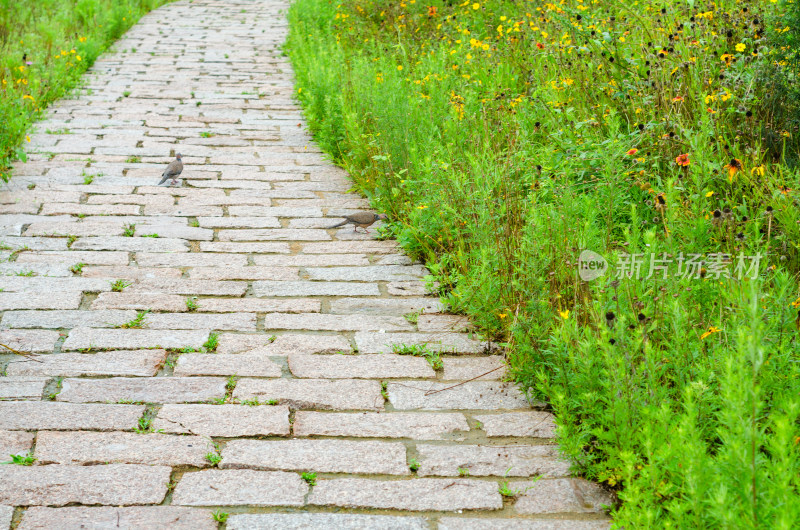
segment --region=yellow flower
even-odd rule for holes
[[[763,176],[765,172],[765,166],[763,165],[759,165],[761,166],[755,167],[751,170],[751,174],[756,174],[760,176]]]
[[[403,66],[402,65],[398,65],[397,68],[398,71],[402,71],[403,70]]]
[[[559,311],[559,315],[564,319],[568,319],[570,311],[568,310],[564,310],[566,311]]]
[[[81,56],[79,55],[76,56],[77,61],[81,61]]]
[[[503,319],[508,315],[505,313],[498,313],[498,317],[501,319]]]
[[[29,144],[31,141],[31,140],[30,136],[27,136],[26,134],[26,140]]]
[[[475,10],[478,10],[480,8],[480,4],[478,3],[473,3],[472,7],[474,11]]]
[[[32,101],[35,101],[33,97],[29,95],[25,94],[27,95],[23,95],[23,100],[26,99],[28,99]]]
[[[705,197],[710,197],[715,193],[712,191],[710,191],[705,194]]]
[[[740,43],[736,45],[735,48],[737,52],[742,52],[746,49],[746,45],[742,43]]]
[[[713,326],[711,326],[706,332],[701,335],[701,340],[703,340],[714,333],[720,332],[721,330],[720,329]]]

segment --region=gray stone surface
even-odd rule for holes
[[[319,480],[308,500],[309,505],[333,506],[347,508],[367,508],[415,511],[493,510],[501,509],[503,503],[496,482],[467,479],[437,479],[379,480],[351,478]]]
[[[180,436],[156,433],[144,434],[120,432],[68,432],[42,431],[38,433],[35,455],[41,464],[74,464],[89,465],[105,463],[142,464],[152,465],[204,467],[210,465],[204,456],[215,449],[209,439],[198,436]]]
[[[321,307],[321,301],[307,298],[275,299],[245,298],[240,299],[234,298],[202,298],[197,301],[199,311],[204,313],[213,312],[221,313],[240,312],[282,312],[286,313],[319,312]]]
[[[210,332],[208,329],[202,330],[167,330],[75,328],[71,330],[68,337],[62,346],[62,351],[72,351],[90,349],[131,349],[154,348],[182,348],[187,347],[198,349],[207,341]]]
[[[0,400],[37,400],[41,399],[48,378],[28,376],[9,376],[7,377],[0,377]]]
[[[0,310],[4,311],[8,310],[39,309],[57,310],[76,309],[79,307],[82,297],[81,292],[56,292],[43,294],[39,293],[12,293],[0,292]]]
[[[133,430],[136,426],[145,409],[144,405],[131,405],[117,404],[113,405],[99,404],[82,404],[34,401],[28,402],[0,402],[0,429],[19,430],[96,430],[100,431],[123,430]]]
[[[560,458],[556,447],[543,445],[472,445],[468,444],[445,445],[417,444],[420,465],[418,472],[419,476],[459,476],[459,469],[468,469],[470,476],[526,477],[542,475],[550,477],[560,477],[569,475],[569,462]]]
[[[330,312],[337,314],[372,314],[401,316],[415,312],[436,313],[443,309],[441,304],[436,298],[402,298],[398,299],[378,298],[341,298],[330,301]]]
[[[553,416],[550,412],[534,411],[524,411],[516,412],[493,414],[475,415],[474,418],[482,424],[482,428],[488,437],[528,437],[555,438],[555,425]]]
[[[384,400],[380,392],[381,388],[378,381],[351,380],[346,379],[332,380],[307,379],[301,380],[278,379],[270,380],[255,380],[246,379],[239,381],[234,391],[234,397],[243,400],[257,398],[261,401],[276,400],[281,404],[285,404],[294,409],[312,408],[326,410],[383,410]]]
[[[22,431],[6,431],[0,430],[0,462],[6,461],[10,460],[9,455],[26,455],[31,449],[33,444],[34,434]]]
[[[602,519],[557,519],[485,518],[453,517],[441,517],[438,524],[438,530],[608,530],[611,526],[610,521]]]
[[[515,502],[515,509],[518,514],[570,513],[603,513],[603,505],[609,506],[613,504],[613,496],[595,484],[582,479],[572,478],[565,478],[561,479],[515,482],[510,482],[509,487],[513,490],[517,490],[522,492]]]
[[[129,378],[83,379],[68,378],[63,380],[61,390],[56,400],[77,403],[130,401],[128,402],[158,403],[204,402],[225,395],[226,380],[221,378],[203,377],[167,377],[162,378]]]
[[[244,470],[206,470],[184,474],[173,493],[172,505],[205,506],[302,506],[309,486],[301,479],[299,474],[283,472]]]
[[[314,280],[337,281],[349,281],[370,282],[404,280],[418,279],[428,274],[425,268],[420,265],[403,266],[399,265],[386,265],[382,266],[342,267],[308,268],[306,270],[309,279]]]
[[[343,331],[368,330],[400,331],[411,330],[411,326],[404,318],[387,316],[345,315],[313,314],[300,314],[270,313],[265,316],[264,327],[268,329],[315,330]]]
[[[18,530],[50,530],[56,528],[66,529],[105,530],[113,528],[123,528],[127,530],[216,530],[219,524],[211,517],[211,510],[170,506],[101,507],[90,507],[77,506],[64,508],[32,507],[26,510]]]
[[[270,334],[236,334],[222,333],[219,337],[218,353],[241,353],[246,352],[261,355],[285,356],[294,353],[304,353],[308,354],[325,353],[350,352],[351,346],[347,339],[340,335],[300,334],[287,334],[275,335],[273,341]]]
[[[253,294],[258,297],[283,296],[378,296],[380,292],[377,284],[369,283],[343,282],[281,281],[257,281],[253,283]]]
[[[287,436],[290,431],[288,407],[263,405],[255,406],[240,405],[174,404],[166,404],[161,407],[152,425],[156,431],[161,430],[166,433],[194,434],[203,436],[226,437],[269,435]]]
[[[14,507],[8,506],[0,505],[0,529],[7,530],[11,527],[12,519],[14,511]]]
[[[59,333],[55,331],[39,330],[0,330],[0,344],[24,353],[49,353],[53,351],[56,342],[59,338]]]
[[[461,410],[528,409],[530,405],[516,386],[510,383],[488,382],[477,381],[460,384],[453,383],[421,382],[389,383],[387,389],[390,403],[398,410],[444,410],[448,409]]]
[[[439,351],[447,353],[479,353],[484,349],[484,345],[479,341],[470,338],[466,334],[446,333],[392,333],[356,332],[355,339],[359,351],[363,353],[392,353],[392,345],[424,345],[432,351]]]
[[[427,361],[421,357],[403,356],[391,354],[359,355],[324,355],[290,354],[288,360],[290,370],[295,377],[304,378],[357,379],[422,378],[433,378],[436,374]]]
[[[39,466],[20,466],[10,465],[0,466],[0,503],[21,506],[39,505],[54,506],[62,506],[73,503],[103,505],[127,505],[156,504],[162,501],[166,494],[171,471],[170,467],[118,464],[95,466],[75,466],[61,465]]]
[[[338,436],[380,438],[408,438],[422,440],[462,439],[464,434],[470,430],[463,413],[424,413],[380,412],[340,413],[305,411],[296,411],[293,431],[295,436]]]
[[[272,513],[268,514],[235,514],[230,516],[227,522],[227,529],[232,530],[295,530],[318,529],[367,530],[377,529],[386,530],[425,530],[429,528],[425,518],[419,517],[355,514],[301,513],[291,514]]]
[[[411,474],[406,462],[406,447],[400,442],[331,440],[295,440],[281,441],[237,440],[228,442],[222,454],[221,468],[250,468],[254,469],[335,473],[405,475]]]
[[[92,302],[91,309],[94,310],[113,309],[134,310],[145,310],[178,312],[186,310],[186,297],[178,295],[170,295],[154,293],[122,292],[110,292],[106,293],[100,293],[96,299]]]
[[[196,354],[184,354],[180,356],[174,369],[174,375],[179,376],[206,375],[241,375],[249,377],[280,377],[282,373],[281,366],[264,356],[256,354],[220,354],[198,353]]]
[[[444,368],[443,379],[455,381],[464,380],[476,380],[483,381],[504,379],[506,375],[505,362],[503,356],[477,357],[449,358],[443,358],[443,364]]]
[[[41,375],[70,377],[102,375],[131,376],[154,376],[166,357],[166,350],[148,350],[100,352],[95,354],[65,353],[36,356],[36,361],[24,359],[12,359],[7,368],[8,375]]]

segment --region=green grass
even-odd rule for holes
[[[800,186],[800,84],[800,7],[796,1],[724,0],[715,4],[521,1],[394,3],[365,0],[297,0],[290,10],[291,29],[286,48],[297,75],[297,93],[316,139],[380,211],[390,213],[392,233],[413,257],[424,259],[439,287],[438,293],[452,311],[468,314],[482,333],[506,348],[512,374],[530,396],[546,400],[556,415],[560,445],[577,472],[615,491],[622,502],[611,511],[616,526],[631,528],[791,528],[800,517],[800,366],[798,359],[800,232],[797,191]],[[586,283],[578,275],[579,254],[585,248],[606,257],[611,269],[605,276]],[[617,266],[636,253],[645,258],[640,277],[616,276]],[[737,275],[738,256],[762,256],[757,274]],[[648,257],[665,254],[673,261],[665,279]],[[701,262],[690,276],[677,273],[694,253]]]
[[[80,76],[110,44],[118,38],[145,13],[163,4],[166,0],[8,0],[1,0],[0,5],[0,178],[7,182],[10,177],[10,164],[17,159],[27,160],[24,150],[26,135],[35,121],[40,118],[49,104],[66,94],[79,84]]]

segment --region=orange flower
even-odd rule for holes
[[[728,169],[729,177],[729,181],[732,181],[733,177],[736,173],[742,169],[742,165],[740,160],[733,158],[728,165],[724,166]]]
[[[679,102],[684,100],[684,98],[680,96],[677,96],[672,99],[673,102]]]
[[[431,17],[436,16],[437,14],[437,7],[433,6],[428,6],[428,16]]]
[[[635,155],[638,151],[638,150],[639,149],[633,148],[626,152],[627,155],[631,156]]]
[[[539,49],[544,49],[545,45],[537,41],[536,46]]]
[[[686,154],[682,154],[678,156],[675,160],[677,164],[684,167],[689,165],[690,164],[689,157],[688,153]]]

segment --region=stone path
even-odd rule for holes
[[[600,507],[610,499],[592,484],[568,477],[568,465],[557,457],[550,415],[531,409],[516,387],[503,381],[502,359],[465,332],[467,321],[441,312],[437,299],[425,296],[424,268],[405,257],[394,242],[329,227],[368,203],[352,193],[345,173],[327,162],[311,141],[293,96],[291,68],[279,48],[287,32],[284,1],[199,0],[175,2],[145,17],[87,75],[84,93],[57,103],[32,137],[30,161],[17,165],[12,183],[1,193],[0,344],[37,356],[0,355],[0,459],[32,453],[36,465],[0,465],[0,528],[217,528],[211,513],[230,513],[226,528],[437,528],[441,529],[608,528]],[[176,151],[183,153],[186,179],[181,188],[156,187],[162,169]],[[423,345],[435,355],[415,356]],[[502,484],[518,495],[501,496]]]

